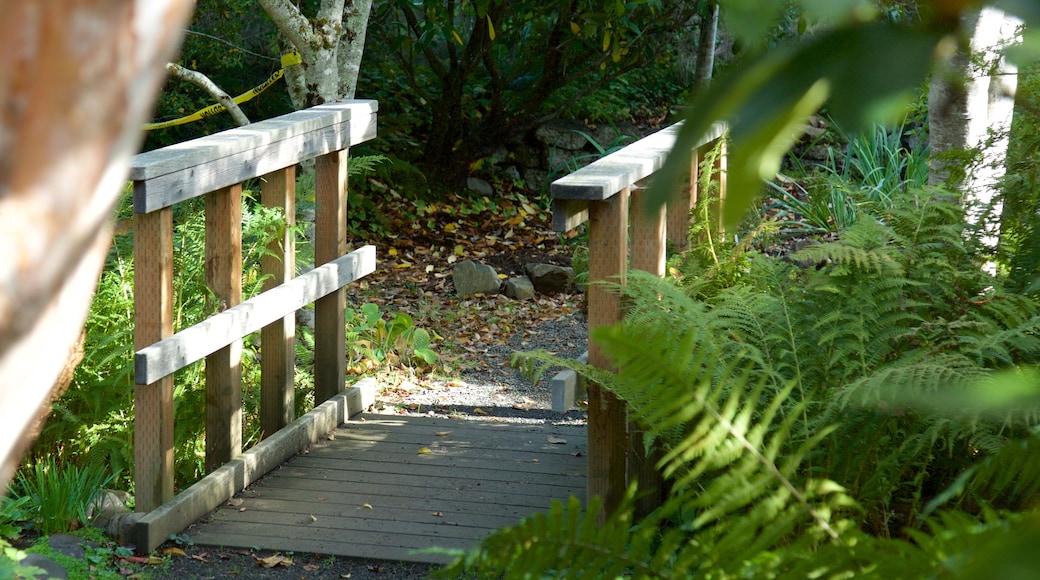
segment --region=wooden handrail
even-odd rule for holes
[[[641,183],[652,177],[670,154],[682,155],[687,153],[672,151],[680,125],[676,124],[633,143],[553,182],[551,186],[554,230],[565,233],[587,222],[589,255],[588,291],[589,365],[609,369],[610,362],[591,338],[593,328],[620,323],[623,314],[620,296],[596,282],[609,281],[624,283],[627,267],[664,275],[666,246],[670,243],[676,249],[685,249],[691,210],[696,203],[699,162],[703,151],[716,145],[725,135],[726,125],[716,122],[688,154],[691,158],[689,184],[671,198],[667,207],[651,215],[646,214],[642,203],[629,200],[643,189]],[[641,493],[650,492],[637,507],[641,513],[647,513],[659,504],[662,485],[652,457],[644,457],[641,433],[627,422],[625,406],[614,394],[590,383],[587,387],[588,403],[588,498],[602,497],[606,513],[619,507],[629,481],[638,480]],[[725,145],[717,163],[720,200],[725,198]]]
[[[131,161],[134,198],[135,314],[135,499],[137,512],[150,512],[173,497],[173,372],[206,357],[206,467],[209,472],[242,454],[241,338],[259,330],[263,335],[261,363],[261,423],[265,438],[293,420],[294,311],[314,301],[320,325],[315,332],[315,405],[336,395],[345,389],[344,285],[375,271],[375,249],[370,245],[348,254],[345,234],[347,187],[346,177],[347,149],[376,136],[376,101],[351,101],[331,103],[138,155]],[[316,269],[295,279],[294,245],[290,234],[273,241],[262,263],[262,273],[273,280],[259,296],[241,303],[242,256],[241,251],[242,181],[262,177],[261,204],[278,209],[290,227],[294,222],[295,165],[316,158]],[[222,312],[174,335],[173,320],[173,205],[200,196],[206,196],[206,281]],[[209,493],[209,510],[225,499]]]

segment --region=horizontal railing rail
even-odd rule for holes
[[[135,503],[137,512],[155,512],[141,519],[148,524],[137,531],[139,549],[151,550],[188,518],[198,518],[250,482],[236,475],[234,487],[228,487],[228,473],[250,473],[257,453],[242,454],[242,338],[260,331],[261,402],[260,425],[264,441],[297,441],[301,436],[271,438],[294,420],[295,312],[314,302],[314,370],[315,406],[335,398],[337,406],[347,399],[337,396],[345,389],[345,286],[375,270],[375,248],[369,245],[348,253],[346,238],[347,167],[348,148],[376,136],[377,104],[374,100],[331,103],[138,155],[131,163],[134,203],[135,317]],[[205,282],[221,311],[194,326],[173,333],[173,205],[201,196],[205,198]],[[181,495],[190,498],[174,507],[160,508],[174,497],[173,373],[204,358],[205,362],[206,422],[206,471],[211,474]],[[261,262],[263,293],[242,302],[242,182],[260,177],[261,205],[278,210],[287,227],[267,247]],[[295,166],[313,158],[315,175],[315,270],[295,276]],[[339,409],[322,405],[323,423]],[[280,448],[266,457],[278,458],[295,451]]]
[[[718,195],[720,200],[725,198],[725,124],[716,122],[689,152],[673,151],[681,124],[676,124],[635,142],[551,183],[553,230],[563,233],[588,223],[588,327],[590,332],[588,363],[599,368],[609,368],[609,361],[591,338],[593,328],[619,323],[623,316],[621,297],[598,282],[610,281],[624,283],[625,273],[629,267],[664,276],[667,245],[679,250],[686,249],[692,209],[698,201],[697,188],[701,157],[706,150],[716,146],[723,147],[713,172],[718,180]],[[642,497],[638,509],[646,514],[659,504],[663,487],[652,456],[646,456],[639,431],[628,424],[625,407],[616,396],[594,384],[588,384],[588,498],[601,497],[607,512],[619,507],[629,481],[638,480]],[[638,197],[645,183],[661,168],[669,155],[690,155],[690,178],[659,212],[649,216]],[[560,384],[569,385],[577,383],[558,376]]]

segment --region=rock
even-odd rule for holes
[[[535,295],[535,289],[533,284],[530,279],[524,276],[510,277],[505,283],[504,288],[504,294],[510,298],[518,300],[527,300],[534,299]]]
[[[107,528],[109,523],[116,514],[121,513],[127,513],[133,511],[129,506],[132,499],[129,493],[119,490],[103,490],[95,502],[88,510],[88,518],[95,527],[102,528]]]
[[[67,534],[57,534],[49,537],[47,541],[49,546],[56,551],[71,558],[83,560],[85,554],[85,547],[90,545],[90,543],[79,537]]]
[[[589,129],[582,123],[577,121],[561,119],[556,119],[540,126],[535,131],[535,135],[538,140],[551,147],[572,150],[581,150],[590,143],[582,133],[588,134]]]
[[[540,191],[548,187],[549,183],[549,172],[539,169],[525,169],[523,172],[523,177],[528,188],[536,191]]]
[[[494,193],[492,186],[485,180],[475,177],[469,177],[467,180],[467,189],[484,196],[492,196]]]
[[[64,580],[68,578],[67,572],[57,563],[41,555],[34,553],[28,553],[24,559],[19,562],[19,565],[23,567],[35,567],[44,570],[44,575],[39,578]]]
[[[492,267],[487,265],[477,264],[471,260],[467,260],[454,265],[452,277],[455,289],[459,296],[466,296],[479,293],[488,294],[499,294],[500,280],[496,271]]]
[[[525,266],[525,270],[535,289],[540,294],[549,295],[559,293],[566,293],[574,290],[574,273],[572,268],[548,264],[529,264]]]

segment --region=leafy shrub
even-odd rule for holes
[[[387,321],[377,304],[366,303],[358,310],[348,310],[347,317],[348,368],[355,372],[363,373],[387,365],[403,364],[410,365],[433,365],[438,357],[431,347],[432,338],[429,332],[416,326],[412,317],[402,311]]]

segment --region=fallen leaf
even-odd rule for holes
[[[368,503],[364,503],[361,507],[362,508],[370,510],[372,510],[374,509],[372,505]]]
[[[434,433],[436,437],[445,437],[451,434],[451,431],[439,431]]]
[[[254,557],[255,561],[264,568],[272,568],[277,566],[288,567],[293,565],[293,561],[289,558],[280,554],[275,554],[266,558]]]
[[[162,557],[152,555],[148,557],[145,563],[148,565],[159,565],[165,563]]]
[[[161,552],[165,555],[172,555],[187,556],[186,552],[182,549],[178,547],[171,547],[166,549]]]
[[[437,517],[444,517],[444,514],[441,512],[431,512],[431,515]]]
[[[567,440],[562,438],[551,435],[547,435],[547,441],[552,444],[566,444]]]
[[[313,563],[309,564],[305,564],[303,567],[304,570],[310,572],[316,571],[320,569],[322,567],[318,564],[314,564]]]
[[[432,452],[429,447],[422,447],[418,450],[417,454],[421,455],[425,454],[429,454],[432,453]]]
[[[532,459],[526,460],[524,461],[527,463],[539,463],[539,459],[533,458]]]
[[[312,522],[316,522],[318,518],[314,515],[312,514],[311,513],[310,518]]]
[[[241,505],[244,503],[244,499],[240,498],[233,498],[227,501],[228,505],[236,507]]]
[[[477,415],[487,415],[488,413],[482,409],[478,407],[473,410],[473,413]]]

